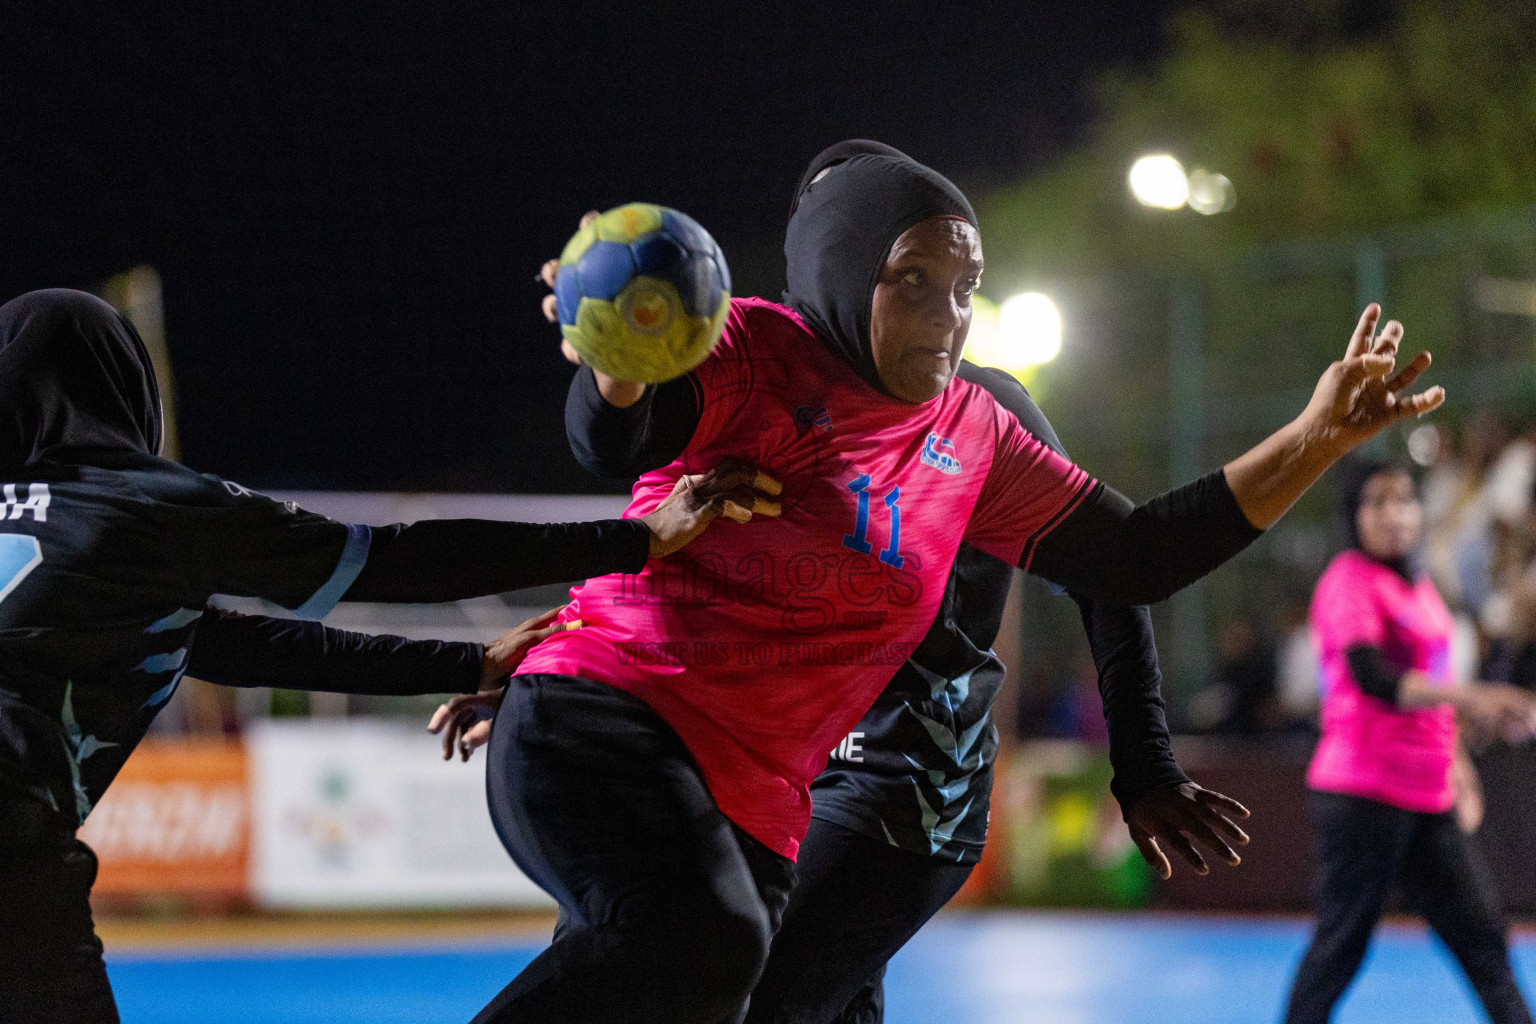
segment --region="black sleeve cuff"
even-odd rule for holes
[[[1153,790],[1169,785],[1183,784],[1191,781],[1170,755],[1167,760],[1141,765],[1126,769],[1117,768],[1110,784],[1111,792],[1121,807],[1123,819],[1128,820],[1130,812],[1139,801]]]
[[[617,521],[627,533],[627,538],[623,541],[620,556],[623,560],[619,571],[630,574],[638,574],[644,569],[650,557],[650,552],[652,535],[648,526],[640,519],[624,519]]]
[[[474,667],[473,677],[466,677],[465,688],[460,690],[459,693],[472,694],[479,692],[481,686],[485,655],[485,645],[478,643],[471,643],[463,645],[468,649],[465,663]]]

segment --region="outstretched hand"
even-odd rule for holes
[[[782,486],[769,475],[728,457],[705,473],[680,476],[668,497],[650,513],[640,517],[651,530],[651,557],[661,557],[677,551],[702,534],[711,522],[722,516],[739,523],[749,522],[755,515],[775,517],[781,514],[781,504],[775,499],[781,494]]]
[[[477,693],[456,696],[435,711],[428,725],[428,731],[442,734],[443,760],[451,760],[456,748],[462,761],[468,762],[474,750],[489,741],[493,719],[505,695],[505,685],[492,690],[483,690]]]
[[[1379,305],[1372,302],[1365,310],[1347,346],[1343,359],[1332,364],[1324,373],[1304,414],[1316,439],[1341,454],[1369,440],[1387,426],[1402,419],[1420,416],[1438,407],[1446,399],[1443,387],[1435,386],[1415,395],[1401,395],[1432,364],[1429,352],[1421,352],[1401,371],[1392,375],[1405,329],[1399,321],[1388,321],[1377,336],[1376,327],[1382,311]]]
[[[1190,782],[1165,786],[1148,793],[1133,806],[1128,816],[1128,824],[1131,835],[1146,862],[1165,880],[1171,877],[1172,869],[1163,844],[1175,851],[1201,876],[1210,871],[1195,843],[1201,843],[1234,867],[1241,862],[1232,845],[1247,845],[1250,837],[1230,819],[1247,819],[1250,812],[1235,800]]]
[[[1469,738],[1479,745],[1496,742],[1513,745],[1525,742],[1536,736],[1536,695],[1519,687],[1502,683],[1475,683],[1465,689],[1458,704],[1458,714]]]
[[[492,720],[503,699],[507,678],[521,663],[533,647],[555,633],[582,628],[581,619],[561,623],[553,621],[566,606],[559,606],[524,621],[485,645],[479,693],[455,696],[435,711],[427,727],[431,733],[442,733],[444,760],[450,760],[456,747],[463,761],[468,761],[473,750],[489,741]]]

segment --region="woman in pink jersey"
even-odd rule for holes
[[[1393,421],[1435,408],[1443,392],[1396,397],[1429,363],[1424,355],[1389,380],[1403,329],[1391,322],[1376,336],[1378,309],[1372,305],[1300,418],[1223,469],[1139,507],[1052,452],[978,386],[955,379],[982,260],[975,218],[965,197],[940,174],[909,160],[865,153],[831,167],[804,191],[787,233],[787,301],[735,300],[719,347],[693,374],[657,388],[580,374],[572,394],[575,449],[618,435],[642,446],[670,445],[673,457],[640,477],[628,515],[643,514],[687,468],[743,460],[782,482],[781,514],[715,537],[689,556],[654,560],[632,583],[605,576],[576,589],[565,617],[585,623],[531,652],[497,713],[488,756],[488,797],[500,837],[521,867],[560,902],[568,922],[550,948],[483,1010],[477,1021],[640,1021],[717,1023],[737,1016],[761,969],[793,876],[793,859],[810,817],[809,787],[830,750],[858,719],[929,629],[961,541],[1090,597],[1131,605],[1160,600],[1233,556],[1276,520],[1331,462]],[[1231,845],[1246,839],[1223,813],[1236,805],[1191,786],[1179,791],[1161,838],[1184,853],[1192,836],[1235,863]]]
[[[1323,670],[1322,734],[1307,776],[1322,865],[1316,933],[1294,981],[1286,1018],[1288,1024],[1324,1023],[1357,971],[1388,893],[1400,883],[1409,900],[1456,955],[1494,1024],[1525,1024],[1532,1019],[1510,969],[1502,912],[1481,852],[1456,821],[1453,770],[1457,754],[1457,712],[1509,738],[1530,734],[1536,710],[1530,693],[1500,684],[1457,686],[1449,671],[1453,618],[1430,580],[1413,568],[1412,557],[1420,533],[1420,507],[1412,478],[1401,468],[1384,462],[1355,466],[1344,483],[1344,519],[1354,542],[1332,562],[1317,584],[1310,615]]]

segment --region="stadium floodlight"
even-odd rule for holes
[[[1178,210],[1190,201],[1190,181],[1180,161],[1168,153],[1143,155],[1133,163],[1128,176],[1130,190],[1138,202],[1145,206],[1161,209]]]
[[[999,368],[1017,376],[1054,359],[1060,353],[1062,342],[1062,317],[1055,303],[1041,292],[1031,292],[1013,296],[1000,306],[979,295],[973,297],[973,317],[964,353],[965,358],[978,365]]]
[[[1026,367],[1049,363],[1060,353],[1062,344],[1062,317],[1056,305],[1048,296],[1038,292],[1028,292],[1011,297],[1000,306],[998,320],[998,347],[1004,357],[1014,365]]]

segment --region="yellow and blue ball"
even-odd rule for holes
[[[676,210],[651,204],[631,203],[605,212],[571,238],[561,255],[555,290],[562,334],[590,366],[615,379],[656,383],[676,378],[702,363],[720,338],[729,304],[731,283],[726,261],[714,239],[697,222]]]

